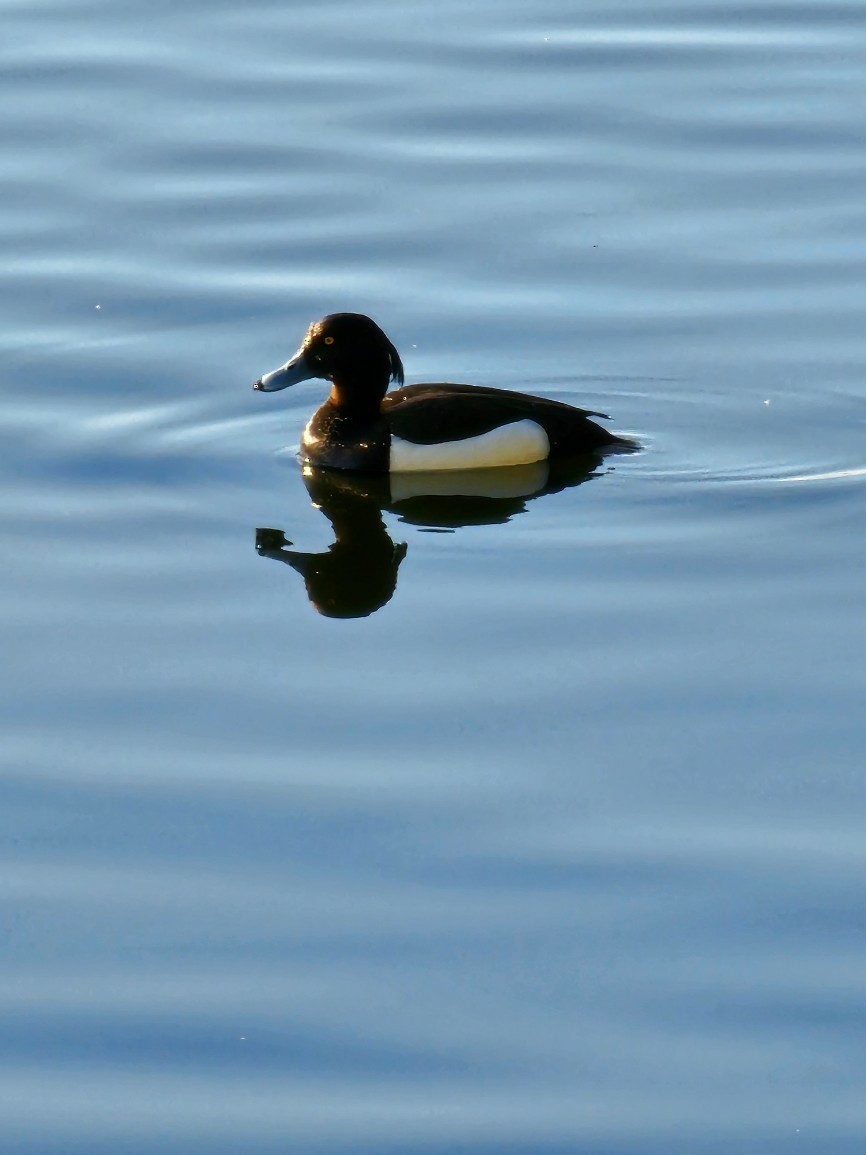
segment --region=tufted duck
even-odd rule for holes
[[[297,353],[287,363],[256,381],[255,390],[274,392],[313,377],[331,381],[330,397],[313,415],[302,435],[302,455],[309,464],[330,468],[374,472],[436,471],[527,464],[548,459],[635,448],[635,442],[615,436],[589,419],[607,415],[580,409],[561,402],[493,387],[448,383],[426,383],[403,387],[403,366],[395,347],[375,322],[361,314],[336,312],[311,325]],[[391,381],[402,387],[388,394]]]

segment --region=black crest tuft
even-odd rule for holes
[[[382,329],[367,315],[356,313],[338,313],[328,315],[310,329],[317,336],[328,332],[334,335],[341,351],[350,350],[358,361],[374,362],[387,381],[402,385],[404,381],[404,370],[399,353]]]

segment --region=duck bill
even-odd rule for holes
[[[253,388],[258,391],[271,392],[277,391],[315,377],[316,373],[307,360],[303,351],[299,350],[291,359],[282,366],[264,375],[254,383]]]

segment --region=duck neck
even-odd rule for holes
[[[387,391],[387,379],[383,382],[342,378],[333,380],[329,398],[330,403],[340,412],[358,419],[370,418],[379,415],[381,402]]]

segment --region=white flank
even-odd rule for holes
[[[550,448],[549,440],[542,426],[529,419],[524,419],[477,436],[457,441],[425,445],[417,444],[392,436],[390,454],[390,471],[395,472],[407,472],[474,469],[528,464],[547,459]]]

